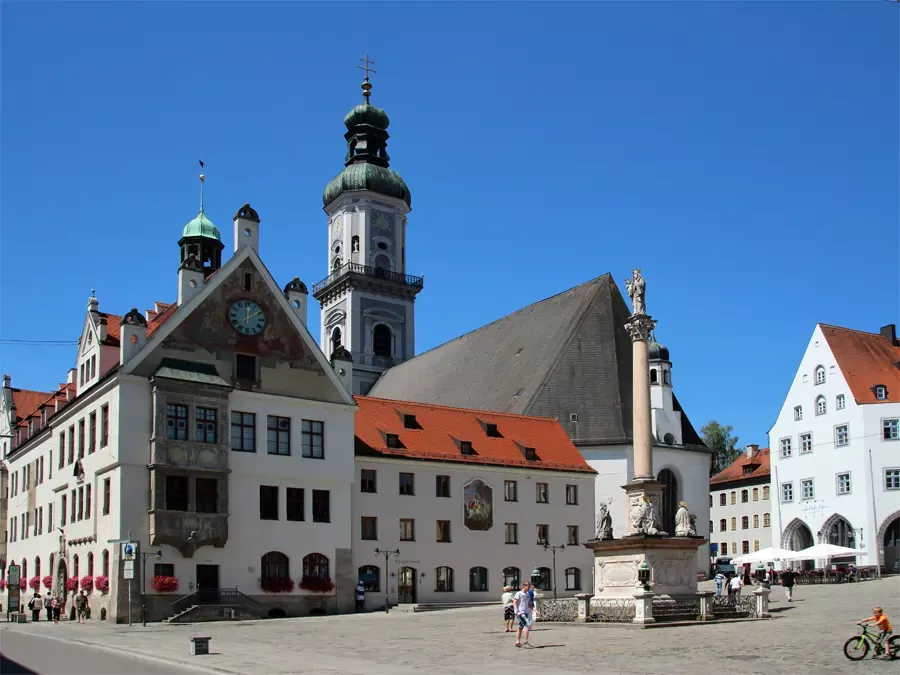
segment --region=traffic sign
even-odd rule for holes
[[[126,580],[134,579],[134,570],[133,561],[125,561],[124,573],[123,578]]]
[[[136,545],[131,542],[123,544],[123,559],[126,561],[133,561],[135,558]]]

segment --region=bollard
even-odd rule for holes
[[[753,593],[756,597],[756,610],[757,618],[770,618],[771,616],[769,612],[769,596],[772,590],[768,588],[760,587],[753,591]]]
[[[209,644],[211,637],[207,636],[205,637],[194,637],[190,638],[191,642],[191,655],[209,655]]]
[[[713,620],[715,617],[713,611],[713,599],[715,596],[715,592],[711,591],[698,591],[697,595],[700,599],[700,613],[696,620],[703,621]]]
[[[575,595],[578,602],[578,611],[577,620],[580,622],[587,622],[590,620],[591,612],[590,606],[593,595],[589,593],[581,593]]]

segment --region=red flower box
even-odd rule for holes
[[[42,582],[45,588],[49,590],[52,588],[53,579],[51,575],[47,575],[43,577]]]
[[[81,578],[80,583],[80,587],[84,590],[89,593],[93,590],[94,585],[94,581],[93,577],[89,575],[86,575]]]
[[[263,591],[269,593],[289,593],[294,591],[295,583],[293,579],[287,578],[283,579],[270,579],[260,582],[260,586]]]
[[[27,588],[27,580],[23,577],[21,577],[19,582],[19,586],[21,590],[26,590]]]
[[[34,576],[29,580],[28,585],[31,589],[36,591],[39,589],[41,580],[38,576]]]
[[[331,579],[318,576],[312,576],[308,575],[303,577],[300,583],[300,587],[306,590],[318,593],[328,593],[334,591],[334,583]]]
[[[152,587],[158,592],[173,592],[178,590],[179,584],[177,578],[169,576],[155,576],[152,581]]]
[[[66,589],[69,591],[74,591],[78,589],[79,581],[77,577],[71,577],[66,580]]]
[[[5,590],[7,586],[7,582],[5,580],[1,579],[0,580],[0,591],[1,591]]]
[[[102,593],[106,593],[109,589],[109,580],[108,576],[104,575],[100,575],[95,578],[95,582],[94,587]]]

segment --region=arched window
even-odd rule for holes
[[[288,557],[282,552],[272,551],[265,554],[261,557],[261,582],[279,581],[290,578]]]
[[[763,516],[763,527],[770,527],[771,525],[771,520],[770,513],[764,513]]]
[[[752,493],[752,498],[754,502],[759,501],[759,488],[753,488]]]
[[[109,551],[106,549],[104,549],[102,555],[102,575],[109,577]]]
[[[654,384],[658,383],[658,379],[657,370],[653,367],[650,371],[650,384]]]
[[[755,528],[759,528],[759,516],[758,514],[754,514],[753,519],[753,527]]]
[[[802,406],[795,406],[794,409],[794,421],[798,421],[803,419]]]
[[[317,577],[325,579],[330,579],[329,566],[329,561],[327,557],[319,553],[313,553],[303,557],[303,576]]]
[[[736,502],[736,492],[731,490],[730,495],[730,504],[735,506]]]
[[[824,384],[826,380],[826,372],[824,366],[821,365],[816,368],[815,373],[815,384]]]
[[[662,503],[662,513],[658,515],[661,517],[662,530],[672,535],[675,531],[675,517],[678,507],[678,489],[677,480],[673,472],[668,469],[664,469],[658,474],[657,481],[663,484]]]
[[[41,575],[41,561],[39,556],[35,556],[35,564],[34,575],[38,577],[42,576]]]
[[[392,355],[392,333],[390,328],[383,324],[379,324],[374,327],[373,336],[373,352],[378,356],[390,358]]]
[[[822,415],[826,414],[827,410],[827,406],[825,397],[820,395],[816,400],[816,415]]]
[[[470,584],[470,592],[488,592],[488,572],[486,568],[482,567],[472,567],[469,572]]]
[[[73,557],[72,565],[73,577],[78,578],[79,576],[79,557],[76,553]]]
[[[503,583],[504,587],[508,586],[514,589],[518,589],[521,585],[520,580],[520,570],[516,567],[507,567],[503,569]]]
[[[359,252],[359,236],[355,235],[351,238],[351,253]]]
[[[743,489],[741,492],[741,502],[744,503],[748,503],[749,501],[749,493],[747,489]]]
[[[94,557],[92,552],[89,552],[87,558],[87,575],[93,577],[94,575]]]
[[[358,578],[363,584],[367,592],[376,592],[380,591],[380,569],[378,566],[370,565],[366,565],[358,568]]]
[[[340,346],[341,346],[342,342],[342,335],[341,331],[339,327],[335,327],[332,332],[332,348],[335,349]]]
[[[28,569],[28,564],[27,560],[23,558],[21,566],[21,571],[20,578],[27,579],[28,575],[27,573]]]
[[[389,257],[383,254],[380,254],[375,257],[374,263],[376,270],[389,271],[391,270],[391,263]]]
[[[581,590],[580,575],[580,569],[573,567],[565,569],[566,590]]]
[[[532,580],[535,585],[535,588],[539,590],[543,590],[547,591],[552,590],[552,574],[550,568],[545,567],[538,568],[538,576]]]
[[[342,264],[342,260],[340,256],[336,256],[333,261],[332,266],[332,272],[335,273],[341,268]]]
[[[723,518],[719,520],[719,531],[722,532],[727,531],[727,519]]]
[[[759,540],[754,540],[753,551],[754,552],[758,552],[760,549],[760,544]]]
[[[435,569],[434,574],[435,584],[434,588],[435,592],[453,592],[454,588],[453,579],[453,569],[449,567],[443,566]]]

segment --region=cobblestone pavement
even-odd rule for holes
[[[846,660],[841,651],[844,641],[856,632],[855,621],[870,615],[872,604],[881,604],[894,622],[900,622],[900,578],[862,583],[798,587],[795,602],[786,603],[782,588],[774,588],[771,620],[644,629],[618,625],[576,626],[539,624],[532,637],[533,649],[515,649],[513,636],[504,633],[500,607],[465,609],[416,614],[400,612],[310,618],[172,626],[163,624],[130,627],[103,623],[0,625],[0,640],[15,639],[16,631],[39,634],[231,673],[281,673],[421,675],[424,671],[441,675],[493,675],[510,666],[523,675],[548,675],[596,672],[710,675],[764,673],[770,675],[805,672],[815,675],[837,673],[898,673],[898,663],[868,659],[857,664]],[[212,635],[212,655],[191,658],[188,638],[193,635]]]

